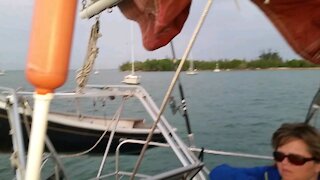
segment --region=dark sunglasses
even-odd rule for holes
[[[283,153],[278,151],[274,151],[273,154],[274,160],[278,162],[282,162],[286,157],[290,163],[294,165],[300,166],[305,164],[306,162],[316,160],[314,157],[310,158],[306,158],[302,156],[293,154],[289,154],[287,155]]]

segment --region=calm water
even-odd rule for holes
[[[195,136],[196,146],[210,149],[266,155],[271,155],[270,138],[273,131],[283,122],[303,121],[310,103],[320,84],[320,70],[285,70],[273,71],[233,71],[216,73],[212,72],[202,72],[194,76],[181,75],[181,80],[188,105],[188,110],[191,121],[191,126]],[[152,96],[156,103],[160,105],[174,72],[140,72],[142,79],[142,84]],[[82,157],[74,159],[68,159],[64,161],[71,179],[87,179],[96,176],[101,157]],[[178,164],[172,155],[161,153],[162,149],[152,149],[147,152],[148,157],[144,160],[142,168],[152,172],[159,168],[170,169],[169,163]],[[272,162],[213,156],[204,156],[208,169],[218,164],[225,163],[241,166],[248,166],[261,165]],[[0,76],[0,86],[31,89],[25,79],[23,71],[8,71],[5,76]],[[102,71],[97,75],[93,75],[89,83],[112,84],[118,84],[126,73],[108,70]],[[166,112],[167,118],[185,139],[186,131],[183,118],[178,114],[172,115],[169,108]],[[12,171],[9,164],[9,155],[3,153],[0,157],[0,179],[12,178]],[[132,168],[136,157],[127,155],[120,164],[128,169]],[[67,84],[60,89],[75,88],[74,77],[74,72],[71,71]],[[179,95],[175,87],[176,100],[179,101]],[[108,172],[114,169],[106,167]],[[111,157],[110,162],[115,161]]]

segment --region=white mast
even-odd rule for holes
[[[140,82],[140,76],[135,75],[135,68],[134,63],[135,59],[134,54],[134,32],[133,21],[131,21],[130,24],[130,36],[131,58],[131,74],[128,75],[123,78],[125,79],[121,82],[128,84],[139,84]]]
[[[193,57],[191,51],[190,54],[190,58],[189,59],[190,63],[189,70],[192,71],[194,70]]]
[[[131,20],[130,25],[130,33],[131,43],[130,41],[131,45],[131,63],[132,69],[131,74],[134,75],[134,58],[135,60],[134,55],[134,39],[133,35],[134,35],[133,31],[134,31],[133,27],[133,23]]]

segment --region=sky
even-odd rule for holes
[[[270,50],[279,52],[280,56],[286,59],[300,58],[288,45],[278,32],[260,10],[248,0],[214,0],[211,9],[196,41],[191,53],[193,59],[204,60],[232,59],[234,58],[250,60],[257,58],[263,52]],[[154,51],[147,51],[143,48],[140,31],[136,22],[134,25],[134,42],[130,43],[130,21],[124,17],[116,6],[111,12],[104,11],[100,17],[102,37],[98,40],[99,53],[95,63],[96,69],[117,69],[122,64],[129,61],[131,56],[130,51],[131,45],[134,44],[134,59],[138,61],[143,61],[147,59],[158,59],[172,57],[171,53],[170,46],[166,46]],[[0,0],[0,69],[11,70],[25,68],[32,20],[33,4],[33,0],[16,0],[12,1],[4,0]],[[91,27],[94,23],[94,19],[82,19],[77,14],[73,39],[72,53],[70,59],[70,69],[77,69],[81,67],[83,63],[85,55]],[[173,40],[175,47],[177,58],[181,58],[199,19],[207,1],[205,0],[193,0],[189,16],[180,34]],[[77,13],[81,10],[81,0],[78,0]]]

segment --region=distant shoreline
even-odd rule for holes
[[[224,71],[228,72],[226,71],[262,71],[275,70],[273,71],[280,70],[314,70],[320,70],[320,67],[301,67],[297,68],[285,67],[280,67],[276,68],[264,68],[248,69],[220,69],[220,72]],[[146,71],[139,70],[135,72],[176,72],[174,71]],[[196,70],[199,72],[212,72],[215,70]],[[119,70],[119,72],[131,72],[129,71],[123,71]],[[180,71],[183,72],[187,72],[185,71]],[[107,68],[106,70],[108,70]]]
[[[223,71],[254,71],[269,70],[310,70],[315,69],[315,70],[319,69],[320,71],[320,67],[301,67],[297,68],[285,67],[276,67],[274,68],[265,68],[261,69],[263,68],[247,69],[228,69],[230,70],[222,69],[219,70]]]
[[[301,67],[297,68],[285,67],[281,67],[279,68],[268,68],[266,69],[275,70],[293,70],[297,69],[300,70],[315,69],[320,69],[320,67]]]
[[[283,67],[280,67],[276,68],[263,68],[247,69],[220,69],[220,71],[262,71],[266,70],[264,71],[271,70],[310,70],[314,69],[317,70],[319,69],[320,71],[320,67],[301,67],[297,68]],[[204,71],[212,71],[210,70],[202,70]],[[201,70],[197,70],[200,71],[201,71]]]

